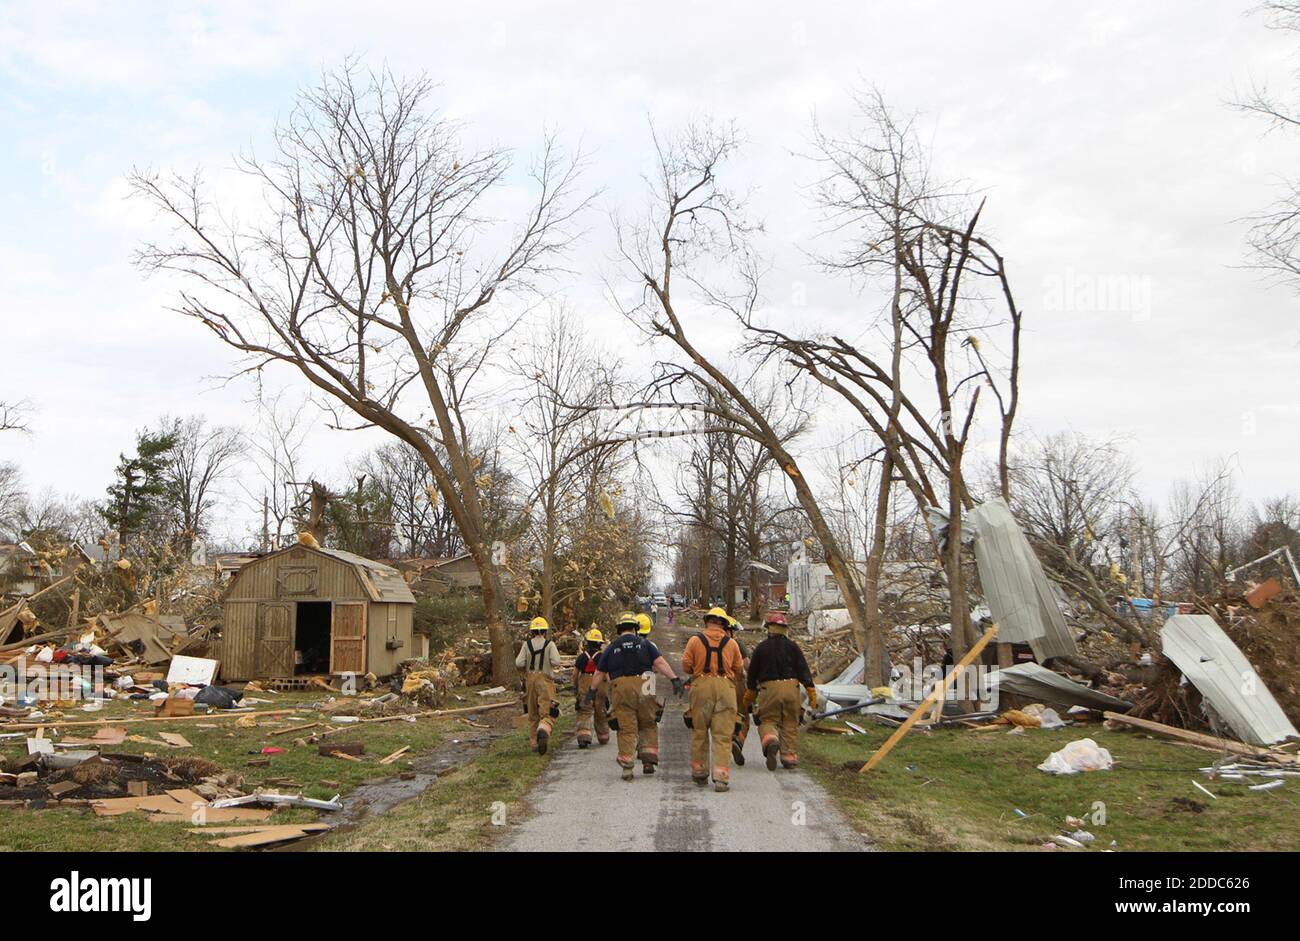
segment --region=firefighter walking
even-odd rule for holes
[[[608,722],[608,698],[604,690],[591,702],[586,701],[586,694],[592,685],[596,671],[596,660],[604,645],[603,633],[593,624],[585,636],[583,649],[576,658],[573,673],[576,701],[576,736],[578,747],[584,749],[590,746],[593,736],[593,725],[596,740],[600,744],[608,744],[610,737],[610,728]]]
[[[642,686],[642,702],[638,711],[647,710],[653,715],[655,726],[649,736],[643,732],[638,733],[637,751],[638,755],[642,754],[646,745],[651,745],[656,756],[658,752],[659,738],[658,726],[662,719],[665,701],[659,694],[655,682],[649,682]],[[648,640],[654,624],[646,613],[637,613],[638,628],[637,635],[643,640]],[[652,775],[655,771],[655,763],[646,764],[643,760],[643,773]]]
[[[548,638],[549,624],[544,617],[538,616],[530,622],[528,639],[522,644],[515,662],[516,667],[524,671],[524,691],[530,730],[530,746],[540,754],[546,753],[555,718],[558,714],[558,704],[556,700],[555,672],[561,663],[558,647]]]
[[[798,763],[799,726],[802,709],[800,687],[807,691],[811,709],[817,708],[817,695],[812,676],[804,654],[799,645],[788,637],[788,623],[785,615],[779,612],[770,612],[764,623],[770,635],[757,645],[750,660],[744,704],[746,711],[754,706],[761,744],[768,770],[776,770],[778,759],[784,768],[795,768]]]
[[[749,653],[738,637],[739,622],[733,617],[729,616],[726,630],[739,649],[741,656],[741,665],[734,678],[737,704],[742,704],[747,687],[747,672],[749,665]],[[732,758],[737,766],[743,766],[745,762],[743,749],[750,727],[749,711],[746,709],[738,711],[732,742]]]
[[[653,690],[654,674],[660,674],[671,681],[676,695],[682,696],[683,684],[654,644],[637,633],[641,625],[634,613],[624,612],[616,624],[617,636],[598,657],[592,685],[582,698],[592,704],[608,681],[613,720],[610,724],[617,732],[617,762],[622,770],[623,781],[633,780],[636,760],[642,760],[644,773],[652,774],[658,762],[658,733],[652,696],[646,694]]]
[[[722,608],[714,606],[704,617],[704,632],[692,636],[687,642],[682,659],[682,669],[692,677],[688,718],[692,729],[691,770],[693,780],[701,787],[707,784],[711,773],[715,791],[728,791],[732,741],[737,719],[736,674],[743,666],[739,645],[726,631],[730,619]]]

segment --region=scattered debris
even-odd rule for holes
[[[1054,774],[1068,775],[1077,773],[1112,769],[1114,763],[1109,750],[1100,747],[1091,737],[1072,741],[1058,751],[1051,753],[1045,761],[1038,766],[1038,770]]]

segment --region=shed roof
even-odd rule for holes
[[[296,544],[247,563],[235,577],[239,577],[243,570],[297,549],[320,554],[344,563],[354,568],[371,601],[415,604],[415,598],[402,575],[394,568],[356,554],[337,549],[322,547],[317,548],[300,544]]]

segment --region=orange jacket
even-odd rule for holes
[[[743,658],[741,654],[739,644],[729,637],[721,627],[708,624],[703,633],[710,647],[715,647],[725,643],[722,652],[723,675],[732,679],[743,669]],[[687,642],[681,661],[683,672],[692,676],[700,675],[705,666],[706,650],[698,635],[693,635]],[[710,657],[709,675],[718,675],[717,657]]]

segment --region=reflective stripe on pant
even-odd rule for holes
[[[623,676],[613,681],[610,699],[613,714],[618,723],[617,742],[619,764],[630,768],[635,762],[640,742],[642,750],[649,750],[657,762],[658,750],[658,737],[653,708],[645,708],[642,692],[646,679],[641,676]]]
[[[551,704],[555,699],[555,685],[553,680],[540,672],[528,672],[525,679],[525,687],[530,729],[530,744],[535,747],[537,743],[537,734],[539,727],[544,729],[549,736],[553,727],[553,720],[550,715]]]
[[[608,723],[608,704],[607,687],[603,687],[598,691],[593,704],[585,703],[585,696],[593,683],[593,674],[584,674],[579,675],[577,707],[576,737],[579,742],[591,742],[593,725],[598,741],[602,744],[607,743],[611,735]]]
[[[644,761],[648,757],[651,763],[657,763],[659,751],[659,734],[657,716],[662,707],[662,703],[655,695],[657,677],[653,673],[648,676],[642,677],[643,683],[640,703],[638,707],[638,724],[637,757]],[[644,726],[648,717],[649,726]]]
[[[708,776],[710,764],[710,739],[712,746],[712,776],[715,781],[728,781],[731,756],[731,742],[737,715],[734,681],[724,676],[697,675],[691,681],[690,706],[692,721],[691,765],[693,777],[699,778]]]
[[[760,685],[756,703],[756,711],[759,721],[760,740],[765,751],[770,741],[777,740],[781,762],[787,766],[792,766],[798,762],[799,724],[801,709],[801,688],[798,681],[793,679],[766,681]]]
[[[736,738],[743,747],[750,727],[750,718],[748,710],[738,712],[737,723],[739,727],[735,734]],[[743,701],[746,690],[746,672],[742,669],[738,671],[735,679],[736,699],[738,711]]]

